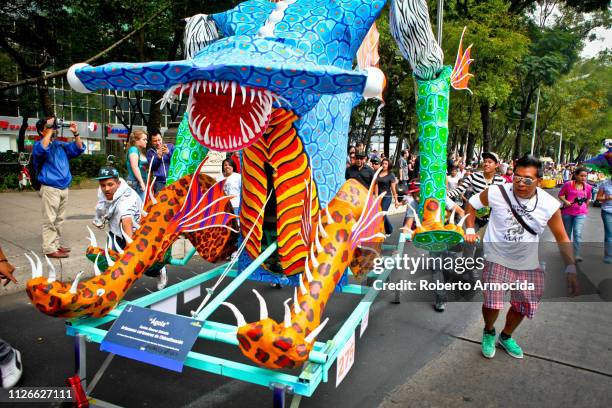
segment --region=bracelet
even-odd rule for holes
[[[465,235],[474,235],[475,233],[475,229],[473,228],[467,228],[465,231]]]
[[[8,260],[6,259],[1,259],[0,262],[8,262]]]
[[[75,137],[79,137],[80,135],[78,132],[73,135]]]

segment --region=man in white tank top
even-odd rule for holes
[[[514,358],[523,358],[523,351],[512,337],[514,331],[522,321],[524,317],[533,318],[540,302],[544,289],[544,271],[539,268],[538,251],[539,234],[549,227],[557,242],[566,266],[566,275],[571,296],[578,293],[575,262],[571,244],[563,226],[558,200],[537,186],[542,174],[541,162],[533,156],[525,156],[516,162],[512,184],[492,186],[471,198],[467,209],[468,215],[465,242],[474,244],[478,236],[474,230],[476,211],[485,206],[489,206],[491,210],[488,227],[483,239],[486,259],[482,280],[484,301],[482,309],[485,325],[483,333],[482,352],[485,357],[492,358],[495,353],[495,331],[494,324],[500,311],[504,306],[504,295],[508,287],[511,293],[511,306],[506,317],[505,326],[499,337],[499,344]]]

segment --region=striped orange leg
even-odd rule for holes
[[[305,270],[300,280],[300,287],[294,290],[292,307],[288,305],[292,299],[285,301],[285,314],[283,322],[279,323],[269,317],[265,300],[254,290],[260,304],[260,320],[249,324],[234,305],[224,302],[235,313],[238,323],[237,336],[240,348],[244,355],[256,363],[269,368],[291,368],[299,366],[306,361],[316,338],[328,320],[321,322],[324,309],[338,282],[356,254],[355,232],[364,212],[368,209],[367,202],[367,190],[354,180],[348,180],[323,212],[322,219],[312,228],[313,241],[309,247],[305,265]],[[383,229],[381,218],[374,220],[374,234],[378,240]],[[380,210],[377,202],[375,212]]]

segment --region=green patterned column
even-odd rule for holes
[[[187,114],[185,114],[178,128],[176,143],[169,170],[169,173],[166,184],[169,185],[185,175],[194,173],[202,160],[206,157],[209,149],[197,142],[190,132],[188,122]]]
[[[445,66],[438,77],[433,80],[417,80],[416,110],[418,119],[418,127],[420,158],[420,180],[421,184],[419,214],[422,218],[423,212],[423,205],[428,198],[434,198],[438,201],[441,208],[441,214],[444,214],[445,208],[447,159],[448,119],[449,95],[451,67]]]

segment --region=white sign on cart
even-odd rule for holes
[[[338,356],[337,362],[336,379],[336,388],[341,383],[348,373],[352,367],[354,363],[355,351],[355,336],[354,331],[352,335],[349,339],[342,350],[340,352]]]

